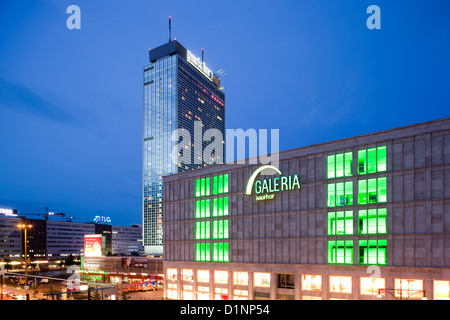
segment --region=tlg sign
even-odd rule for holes
[[[112,225],[111,224],[111,219],[110,217],[100,216],[95,216],[94,220],[92,221],[96,224]]]

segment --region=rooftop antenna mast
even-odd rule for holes
[[[204,66],[203,68],[204,64],[204,50],[202,47],[202,72],[204,68]]]
[[[169,42],[171,42],[171,28],[172,30],[171,23],[171,16],[169,16]]]

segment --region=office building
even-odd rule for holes
[[[247,164],[224,164],[164,177],[164,246],[165,298],[170,299],[269,299],[274,300],[293,299],[297,300],[324,299],[409,299],[450,300],[450,118],[449,118],[279,152],[279,166]]]
[[[203,60],[197,57],[175,40],[149,51],[150,64],[144,67],[143,157],[143,236],[145,253],[154,254],[162,254],[163,240],[163,176],[204,167],[210,164],[222,163],[223,159],[225,124],[225,96],[220,87],[220,81],[206,65]],[[203,134],[209,129],[218,129],[222,134],[222,146],[208,154],[204,154],[204,149],[207,143],[203,141]],[[185,148],[177,148],[181,143],[185,144]]]

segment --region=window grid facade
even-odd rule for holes
[[[345,152],[328,155],[326,165],[326,175],[328,182],[326,192],[327,197],[326,204],[328,208],[327,217],[327,229],[328,241],[327,246],[328,264],[338,264],[351,265],[355,264],[364,265],[372,264],[387,265],[386,250],[388,240],[367,238],[369,236],[386,235],[387,208],[378,206],[387,203],[387,177],[378,175],[387,171],[386,146],[373,147],[375,148],[360,149],[355,153],[356,161],[353,152]],[[368,205],[377,205],[378,208],[363,208]],[[356,163],[356,171],[353,167],[354,162]],[[358,238],[365,235],[365,238]],[[357,172],[356,176],[352,172]],[[331,211],[332,207],[336,210]]]
[[[200,178],[195,180],[195,211],[194,215],[195,219],[195,261],[229,262],[229,243],[222,240],[229,239],[229,219],[222,219],[229,215],[229,206],[228,197],[217,197],[228,193],[228,174],[224,174],[211,177]],[[209,240],[209,242],[204,241]]]

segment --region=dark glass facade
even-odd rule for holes
[[[163,176],[204,167],[211,164],[222,163],[224,158],[225,120],[225,96],[220,87],[220,82],[215,76],[211,77],[200,71],[201,69],[188,60],[188,51],[177,42],[173,41],[150,51],[150,64],[144,67],[143,162],[143,237],[145,253],[152,254],[162,254],[163,242]],[[220,131],[222,138],[221,144],[222,148],[216,150],[205,159],[203,152],[205,148],[212,141],[203,141],[203,134],[209,129],[216,129]],[[177,144],[183,140],[175,135],[177,129],[189,134],[190,143],[186,143],[187,147],[177,151]],[[196,146],[201,142],[201,149]]]

